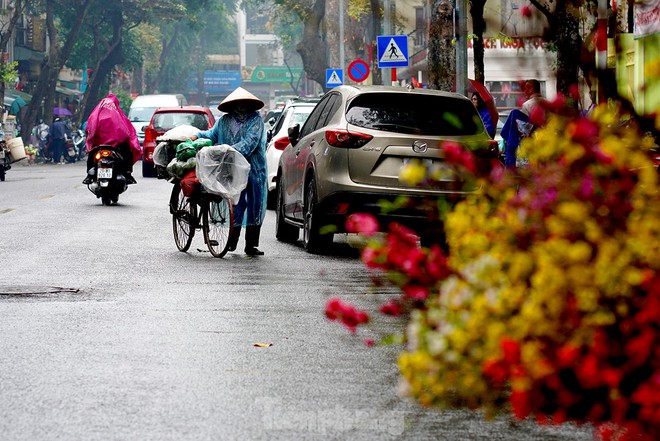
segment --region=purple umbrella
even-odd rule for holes
[[[55,107],[53,110],[53,115],[56,116],[72,116],[72,114],[68,109],[60,107]]]

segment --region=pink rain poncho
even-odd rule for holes
[[[87,132],[86,143],[86,151],[89,152],[95,147],[101,145],[106,145],[117,146],[124,143],[129,143],[133,156],[133,164],[141,157],[141,150],[135,129],[121,109],[117,97],[113,94],[107,94],[92,111],[87,121],[86,132]]]

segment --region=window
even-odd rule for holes
[[[347,121],[351,124],[361,127],[397,133],[433,136],[456,136],[476,134],[484,129],[477,124],[480,120],[478,113],[471,102],[448,97],[413,94],[387,94],[373,93],[356,97],[351,103],[346,115]]]

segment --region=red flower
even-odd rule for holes
[[[511,394],[509,399],[515,416],[519,419],[525,419],[531,412],[531,406],[529,400],[529,395],[528,391],[518,390],[514,390]]]
[[[350,215],[347,219],[345,225],[346,229],[348,233],[360,233],[365,235],[370,236],[374,234],[379,231],[379,225],[377,220],[374,216],[370,214],[360,213],[356,213]]]
[[[512,339],[505,337],[500,340],[500,347],[503,353],[503,357],[506,362],[510,365],[518,364],[520,361],[520,346],[518,342]]]
[[[482,366],[482,371],[484,375],[488,378],[497,386],[503,386],[505,382],[508,378],[509,372],[505,364],[501,360],[489,359],[484,362]]]
[[[529,6],[525,6],[521,8],[521,12],[522,16],[526,18],[530,18],[532,14],[531,8]]]
[[[585,146],[591,145],[599,135],[599,127],[597,123],[587,118],[580,118],[573,123],[569,124],[567,128],[571,136],[572,140]]]
[[[415,301],[425,301],[428,296],[429,292],[426,288],[419,286],[415,286],[409,285],[404,287],[403,286],[404,295],[409,298]]]
[[[326,304],[325,313],[326,317],[330,320],[338,320],[353,333],[356,333],[357,326],[369,323],[369,317],[367,313],[356,308],[352,305],[346,303],[335,297],[330,299]]]
[[[575,363],[578,359],[580,355],[580,348],[569,344],[563,346],[559,349],[557,353],[558,361],[558,367],[563,368],[569,367]]]
[[[396,300],[391,300],[382,304],[380,308],[380,312],[385,315],[392,316],[400,316],[403,312],[403,308],[400,302]]]

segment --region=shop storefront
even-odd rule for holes
[[[484,61],[485,85],[495,97],[496,105],[501,109],[507,109],[519,107],[522,96],[520,85],[522,81],[534,78],[541,82],[543,95],[550,99],[554,99],[556,92],[556,79],[554,75],[555,55],[547,50],[546,43],[540,38],[485,38],[484,43],[485,48]],[[411,66],[397,69],[397,80],[402,81],[409,81],[413,76],[425,85],[428,81],[427,58],[426,50],[411,56]],[[468,46],[468,78],[474,78],[474,63],[471,42]]]

